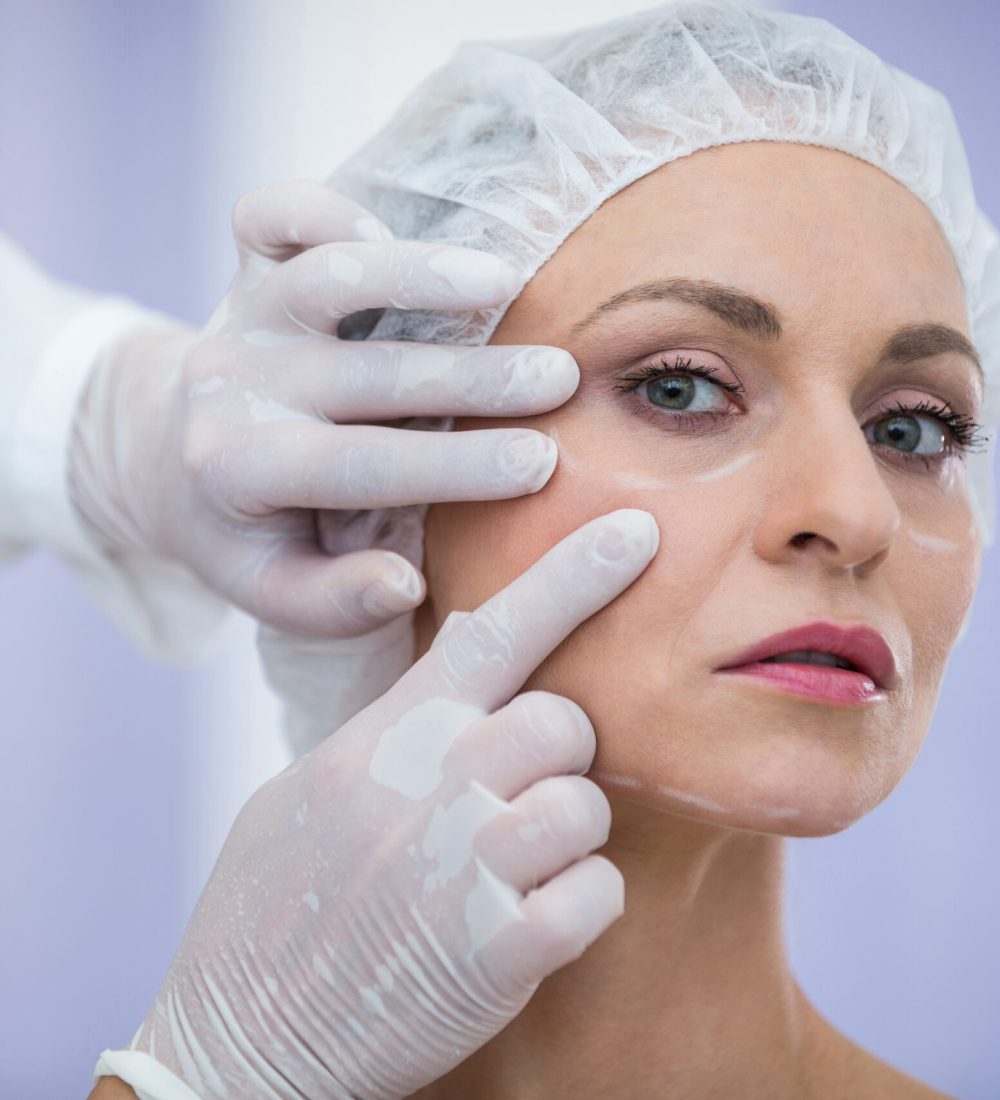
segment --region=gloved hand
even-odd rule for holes
[[[341,339],[335,334],[344,316],[379,307],[473,310],[502,303],[517,290],[517,274],[504,261],[473,250],[393,241],[390,232],[363,209],[319,183],[302,181],[250,191],[235,208],[234,229],[240,256],[239,272],[223,303],[200,334],[168,324],[135,330],[104,353],[81,401],[68,461],[70,486],[77,509],[111,551],[145,551],[183,563],[227,599],[267,623],[308,636],[347,637],[363,634],[420,603],[425,588],[419,574],[422,508],[429,502],[514,497],[539,490],[555,468],[556,446],[542,432],[509,428],[451,434],[381,425],[411,417],[410,428],[435,426],[428,418],[457,415],[522,416],[553,409],[569,398],[580,379],[573,357],[561,349],[514,346],[452,347]],[[383,513],[383,509],[413,505],[417,512]]]
[[[258,790],[239,813],[162,988],[129,1049],[155,1056],[157,1074],[165,1066],[201,1098],[384,1098],[405,1096],[449,1071],[503,1028],[525,1005],[543,977],[579,956],[623,911],[623,879],[608,859],[590,853],[607,840],[611,812],[601,789],[584,777],[595,751],[595,732],[579,705],[546,691],[515,695],[536,666],[577,626],[628,587],[655,554],[659,534],[650,514],[626,508],[592,521],[568,536],[507,588],[439,634],[432,648],[382,698]],[[137,1076],[130,1083],[158,1100],[189,1093],[145,1088]]]

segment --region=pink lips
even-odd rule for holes
[[[879,633],[867,627],[843,627],[827,622],[817,622],[771,636],[715,671],[751,675],[765,679],[794,692],[841,703],[855,705],[877,697],[880,689],[894,687],[897,679],[895,659],[889,645]],[[831,654],[850,663],[855,670],[795,663],[761,664],[765,658],[802,650],[810,650]]]

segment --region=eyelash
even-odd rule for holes
[[[946,407],[925,400],[909,407],[900,402],[883,412],[879,420],[905,415],[930,414],[948,427],[951,440],[950,445],[937,455],[914,454],[887,448],[907,462],[922,461],[927,469],[949,457],[956,451],[973,452],[980,451],[987,441],[979,437],[982,427],[968,416],[950,411]],[[672,365],[664,357],[658,366],[648,365],[638,368],[638,373],[624,376],[614,388],[633,393],[645,382],[675,374],[688,374],[704,378],[728,392],[738,395],[744,394],[743,386],[716,377],[718,371],[714,368],[691,364],[692,360],[678,358]],[[732,414],[709,411],[691,414],[670,412],[652,414],[657,417],[664,416],[679,423],[681,427],[703,428],[706,418],[716,421]]]

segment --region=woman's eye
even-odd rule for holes
[[[724,410],[729,403],[718,384],[696,375],[685,372],[669,374],[647,380],[637,389],[645,391],[645,396],[650,403],[662,408],[678,412],[712,412]]]
[[[948,448],[948,438],[939,421],[932,417],[911,414],[883,417],[870,426],[871,435],[866,427],[865,434],[872,441],[884,446],[906,453],[929,456],[941,454]]]

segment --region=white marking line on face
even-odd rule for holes
[[[758,455],[757,451],[752,451],[746,453],[727,465],[697,476],[693,480],[699,482],[704,482],[727,476],[737,471]]]
[[[615,473],[611,475],[612,480],[625,487],[640,490],[654,490],[675,489],[681,487],[676,480],[665,480],[629,472],[623,473]]]
[[[782,819],[801,816],[802,810],[796,807],[750,807],[755,811],[769,817]]]
[[[907,526],[906,532],[914,543],[924,549],[941,553],[951,553],[960,549],[960,545],[951,540],[917,531]]]
[[[576,461],[569,451],[561,441],[557,427],[549,427],[544,431],[555,443],[559,453],[558,455],[557,466],[563,472],[567,474],[571,474],[575,471]]]
[[[418,704],[402,715],[397,722],[382,732],[369,764],[369,774],[373,781],[415,800],[427,797],[437,788],[443,777],[441,765],[447,751],[460,734],[469,724],[485,715],[483,710],[472,705],[441,697],[435,697]]]
[[[712,800],[689,792],[685,792],[662,785],[658,788],[661,793],[667,796],[703,809],[725,814],[732,814],[732,810]]]
[[[618,786],[628,788],[637,788],[641,785],[639,779],[634,777],[616,775],[601,771],[591,771],[590,774],[593,778],[601,781],[613,786]]]

